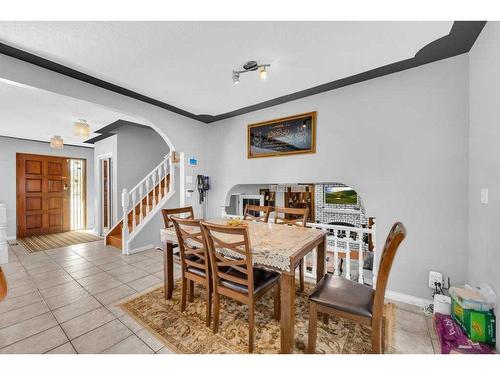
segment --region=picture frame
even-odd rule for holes
[[[316,123],[317,111],[310,112],[257,123],[249,124],[247,128],[247,159],[266,157],[283,156],[314,153],[316,152]]]

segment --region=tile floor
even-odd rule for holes
[[[150,353],[164,354],[171,353],[164,345],[115,305],[118,301],[161,283],[163,277],[162,252],[154,249],[125,257],[115,248],[107,247],[100,241],[29,254],[21,245],[11,246],[9,250],[9,263],[2,266],[9,283],[9,293],[6,299],[0,303],[0,353],[139,353],[143,354]],[[398,304],[397,316],[393,353],[433,353],[439,350],[430,318],[426,317],[416,308],[408,305]]]

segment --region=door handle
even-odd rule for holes
[[[68,184],[65,183],[63,186],[63,190],[66,191],[68,190]]]

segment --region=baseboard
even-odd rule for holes
[[[129,255],[132,254],[147,250],[153,249],[156,247],[152,244],[148,244],[150,245],[147,245],[132,249],[129,250]]]
[[[392,300],[412,305],[420,307],[424,307],[428,305],[433,302],[429,299],[426,299],[394,291],[386,290],[385,294],[385,298],[392,299]]]

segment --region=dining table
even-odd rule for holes
[[[326,232],[319,229],[253,221],[244,221],[248,229],[253,266],[280,272],[281,310],[280,329],[281,353],[292,353],[294,348],[295,308],[295,286],[296,280],[294,271],[305,256],[316,248],[316,279],[317,283],[325,274],[325,262]],[[164,291],[166,299],[171,299],[174,286],[174,249],[178,242],[174,227],[161,229],[161,239],[163,244],[164,258]],[[227,224],[227,219],[206,219],[207,222],[218,224]]]

